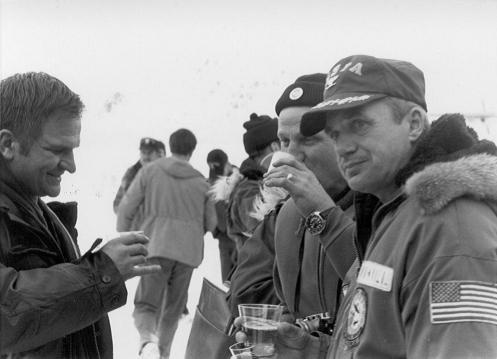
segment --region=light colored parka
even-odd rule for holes
[[[140,228],[151,240],[148,247],[149,257],[160,257],[178,261],[193,267],[199,266],[202,261],[204,245],[203,238],[206,231],[213,231],[216,225],[216,215],[214,205],[208,194],[209,184],[202,174],[191,166],[187,161],[172,157],[159,159],[143,167],[138,173],[119,206],[117,226],[117,231],[126,231],[130,229],[134,215],[143,203],[144,219]]]
[[[406,192],[379,208],[373,217],[371,238],[361,262],[361,270],[355,273],[339,318],[329,358],[497,358],[497,156],[476,155],[453,162],[433,164],[407,182]]]

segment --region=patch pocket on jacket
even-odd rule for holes
[[[38,268],[46,268],[61,263],[57,253],[54,252],[47,249],[39,248],[28,248],[14,245],[6,255],[6,261],[5,265],[16,269],[17,270],[26,270]]]

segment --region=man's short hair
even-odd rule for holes
[[[394,120],[399,124],[405,116],[416,106],[423,121],[424,127],[423,133],[429,130],[431,126],[428,117],[427,112],[419,105],[411,101],[406,100],[394,97],[386,97],[384,100],[386,104],[390,107],[394,117]]]
[[[80,118],[84,106],[79,96],[72,91],[60,80],[43,72],[29,72],[14,75],[5,79],[0,82],[0,129],[6,129],[12,132],[21,144],[21,153],[26,153],[30,150],[31,146],[41,135],[43,126],[50,117],[55,114],[62,114],[69,119]]]
[[[169,144],[171,152],[175,154],[186,155],[190,155],[194,150],[196,146],[197,142],[196,138],[190,130],[186,129],[180,129],[171,134],[169,140]]]

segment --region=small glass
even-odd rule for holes
[[[274,339],[277,329],[277,325],[281,320],[281,316],[283,311],[283,307],[278,305],[262,304],[240,304],[238,307],[240,316],[242,319],[242,328],[247,337],[247,344],[253,345],[253,353],[256,358],[267,357],[273,357],[276,352],[275,350]]]
[[[253,351],[254,346],[249,344],[243,343],[235,343],[229,347],[229,349],[232,355],[230,359],[251,359],[255,358]]]

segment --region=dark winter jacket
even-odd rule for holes
[[[353,242],[353,235],[355,226],[352,218],[353,206],[353,193],[348,190],[336,198],[337,206],[327,215],[329,235],[326,242],[321,242],[318,237],[310,234],[305,228],[304,219],[299,213],[292,198],[283,205],[277,219],[274,243],[276,255],[274,271],[274,284],[281,301],[296,318],[303,318],[310,315],[320,313],[328,313],[333,322],[339,304],[342,279],[355,259],[355,252]],[[339,268],[335,268],[328,256],[330,252],[335,252],[339,246],[339,254],[343,260]]]
[[[21,195],[15,184],[4,178],[0,183],[0,357],[7,358],[97,359],[102,358],[109,359],[113,357],[112,342],[109,322],[106,313],[126,303],[127,291],[121,276],[111,259],[101,251],[80,256],[77,246],[54,213],[39,199],[37,206]]]
[[[124,195],[128,189],[139,170],[143,167],[140,161],[137,161],[134,165],[127,169],[122,179],[120,186],[113,202],[113,208],[115,213],[116,213]]]

